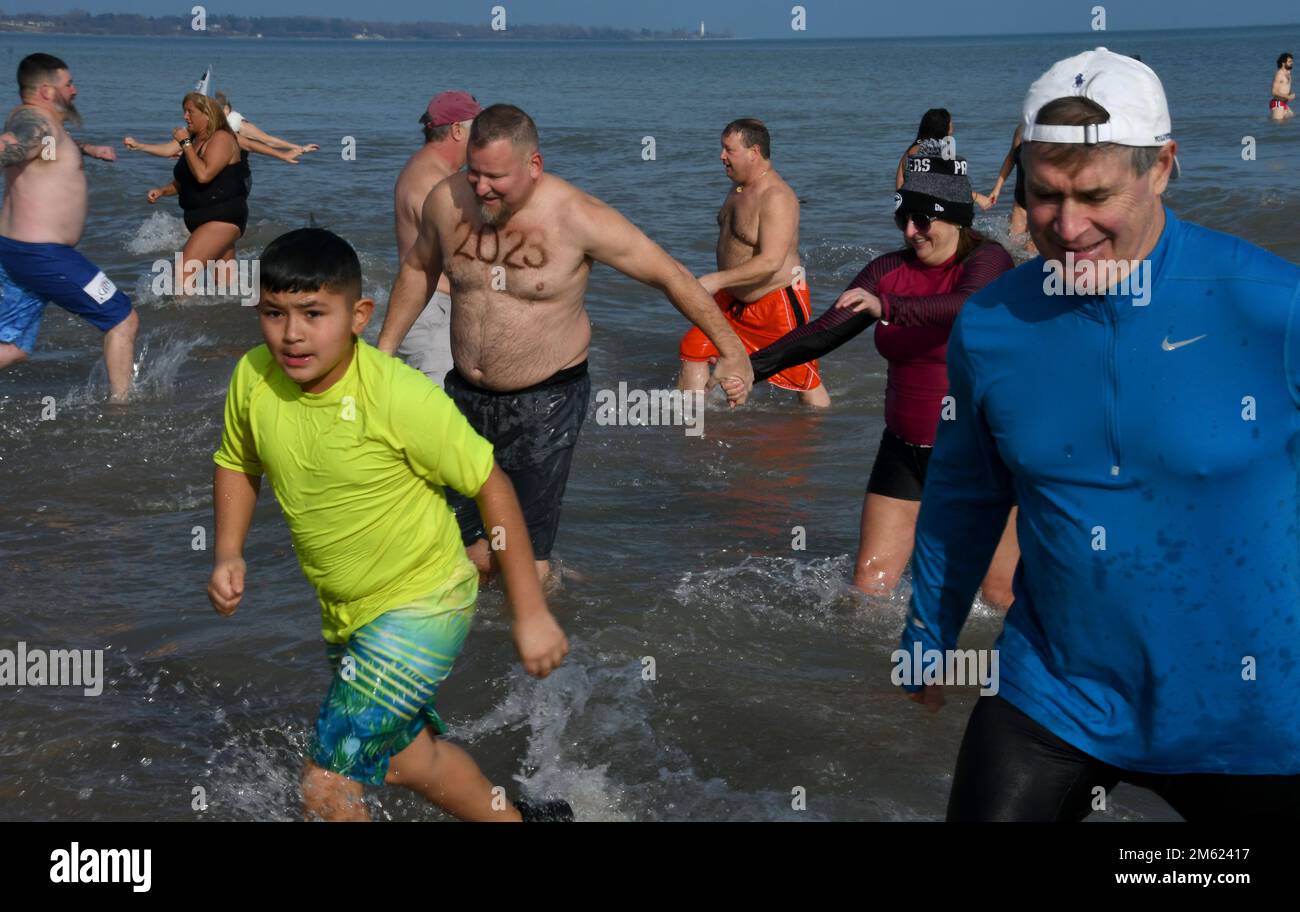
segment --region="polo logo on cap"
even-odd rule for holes
[[[1085,79],[1083,73],[1078,73],[1074,78],[1073,84],[1076,89],[1083,86]]]
[[[902,206],[902,201],[901,193],[897,192],[896,191],[894,199],[894,208],[896,212]]]
[[[935,212],[941,212],[945,211],[943,207],[937,203],[932,204]]]

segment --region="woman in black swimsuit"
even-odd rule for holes
[[[174,138],[181,146],[182,154],[173,171],[174,178],[169,184],[149,190],[148,201],[152,204],[163,196],[178,195],[187,228],[192,232],[182,253],[185,261],[197,260],[206,264],[213,260],[234,260],[235,243],[244,232],[248,218],[247,197],[252,183],[247,161],[248,153],[241,149],[220,107],[214,100],[199,93],[189,93],[184,98],[183,109],[186,126],[175,129]]]
[[[1005,158],[995,185],[989,196],[995,205],[1005,182],[1014,167],[1016,174],[1014,188],[1014,202],[1008,229],[1010,239],[1015,243],[1019,243],[1023,237],[1024,251],[1031,256],[1036,255],[1037,250],[1032,240],[1028,239],[1024,176],[1024,170],[1020,160],[1022,144],[1022,126],[1017,126],[1013,135],[1012,145]]]

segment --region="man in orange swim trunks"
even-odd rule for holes
[[[746,117],[732,122],[723,130],[721,159],[734,185],[718,214],[719,234],[716,251],[718,271],[699,277],[699,282],[713,296],[750,354],[810,320],[810,297],[798,251],[799,202],[794,192],[772,167],[770,159],[770,135],[762,121]],[[703,333],[693,327],[683,338],[679,349],[683,364],[677,385],[684,390],[703,390],[709,377],[709,361],[719,354]],[[819,407],[830,406],[830,396],[821,381],[817,360],[772,375],[769,382],[781,388],[797,391],[803,404]]]

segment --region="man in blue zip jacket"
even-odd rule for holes
[[[920,511],[913,564],[914,592],[900,647],[910,655],[953,650],[1012,503],[1018,503],[1022,559],[1013,581],[1015,600],[997,644],[1000,674],[996,695],[980,696],[963,737],[948,808],[949,820],[1082,820],[1122,780],[1155,790],[1189,821],[1300,816],[1300,268],[1242,240],[1178,220],[1160,198],[1178,166],[1163,87],[1145,64],[1100,48],[1057,63],[1030,88],[1023,110],[1029,227],[1042,256],[1006,274],[969,299],[952,330],[947,357],[956,417],[941,422]],[[942,686],[913,678],[904,682],[914,699],[935,710],[943,703]]]

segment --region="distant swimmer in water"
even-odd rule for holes
[[[733,184],[717,216],[719,231],[716,247],[717,271],[701,276],[698,283],[714,296],[716,304],[748,351],[755,351],[810,320],[810,293],[798,251],[800,206],[797,196],[771,164],[770,133],[761,121],[747,117],[729,123],[722,132],[720,157]],[[703,390],[709,380],[709,361],[718,357],[718,351],[698,326],[685,333],[678,350],[683,363],[677,386],[685,390]],[[798,392],[801,403],[824,408],[832,403],[820,376],[816,360],[773,375],[769,381],[777,387]]]
[[[1270,101],[1270,115],[1272,120],[1277,121],[1287,120],[1295,115],[1289,104],[1296,98],[1292,82],[1293,54],[1284,51],[1277,60],[1277,68],[1272,85],[1272,97]]]
[[[198,93],[188,93],[183,102],[185,126],[176,128],[174,138],[184,153],[173,169],[174,180],[147,193],[148,203],[153,204],[164,196],[177,195],[190,236],[183,250],[184,262],[197,261],[205,264],[215,260],[234,260],[235,244],[245,231],[248,217],[247,199],[251,185],[251,174],[247,163],[248,153],[240,148],[222,110],[213,99]]]
[[[1017,533],[1022,556],[1013,581],[1015,603],[990,654],[996,661],[968,721],[953,775],[947,817],[959,821],[1078,821],[1111,802],[1120,781],[1156,791],[1187,821],[1300,820],[1300,683],[1300,464],[1300,267],[1238,238],[1182,221],[1161,199],[1179,168],[1165,93],[1157,75],[1142,63],[1100,48],[1058,61],[1029,88],[1022,111],[1029,229],[1043,257],[1005,274],[967,301],[951,331],[947,356],[954,420],[940,422],[918,519],[911,604],[894,658],[893,679],[932,710],[942,706],[944,687],[966,677],[952,665],[972,599],[1013,503],[1019,505]]]
[[[544,170],[535,122],[518,107],[498,103],[478,114],[471,127],[466,172],[443,179],[425,199],[418,238],[401,264],[379,338],[379,349],[392,354],[430,300],[444,271],[450,281],[453,368],[444,385],[473,427],[494,445],[497,460],[513,484],[523,506],[539,575],[547,575],[574,448],[587,411],[590,389],[587,360],[592,330],[583,300],[593,262],[601,262],[664,293],[682,314],[702,328],[720,352],[716,376],[739,378],[729,396],[733,405],[743,404],[752,385],[752,370],[743,344],[704,289],[687,270],[614,209]],[[489,529],[472,500],[449,494],[471,557],[482,573],[490,572]]]
[[[463,91],[446,91],[432,99],[420,119],[424,135],[424,145],[410,157],[399,176],[394,189],[395,228],[399,263],[404,259],[418,237],[424,202],[435,185],[465,167],[471,123],[482,109],[474,97]],[[446,375],[453,367],[450,334],[450,285],[445,273],[438,278],[436,291],[397,349],[397,355],[427,376],[441,388]]]
[[[297,165],[299,156],[320,149],[317,144],[295,144],[266,133],[232,109],[227,96],[219,91],[214,97],[226,117],[227,122],[237,139],[241,149],[251,153],[256,153]],[[131,136],[123,138],[123,144],[130,150],[143,152],[160,157],[180,158],[181,147],[175,139],[155,144],[141,143]]]
[[[1012,143],[1003,163],[994,187],[989,196],[992,205],[996,205],[1006,180],[1014,167],[1015,173],[1013,206],[1009,222],[1008,233],[1010,240],[1020,246],[1029,256],[1037,255],[1037,250],[1028,234],[1024,184],[1024,170],[1021,161],[1022,139],[1022,126],[1018,124],[1013,133]]]
[[[920,155],[928,157],[936,156],[949,157],[955,156],[955,145],[953,140],[954,126],[950,112],[945,108],[928,109],[923,116],[918,127],[916,138],[900,159],[896,175],[895,191],[902,187],[906,162],[909,157]],[[988,197],[971,189],[971,202],[984,210],[990,209],[994,202]]]
[[[22,58],[17,73],[22,103],[9,114],[0,143],[0,166],[4,167],[5,189],[0,225],[0,369],[25,359],[33,349],[46,301],[79,316],[104,333],[103,350],[112,399],[122,401],[128,397],[133,376],[134,346],[139,320],[128,299],[102,271],[74,249],[81,238],[87,214],[87,185],[82,156],[114,161],[113,148],[76,142],[65,130],[64,123],[81,124],[74,100],[78,93],[66,62],[39,52]]]
[[[438,737],[445,731],[434,701],[466,639],[477,600],[478,574],[465,555],[443,491],[457,490],[476,501],[488,526],[502,529],[505,546],[496,552],[505,581],[516,649],[529,673],[543,678],[562,664],[569,644],[542,596],[519,503],[488,442],[475,433],[447,396],[419,373],[359,339],[373,312],[373,300],[363,297],[360,263],[350,244],[322,228],[287,232],[268,245],[261,258],[259,317],[264,343],[241,357],[230,381],[213,483],[216,548],[207,594],[216,612],[227,617],[237,610],[246,586],[243,549],[264,474],[272,483],[304,573],[320,597],[322,630],[334,678],[320,710],[301,786],[308,819],[367,820],[363,785],[404,785],[459,819],[481,821],[573,819],[567,803],[538,808],[505,802],[466,751]]]
[[[912,554],[914,534],[937,428],[961,404],[949,402],[946,348],[951,327],[969,297],[1013,267],[1005,248],[970,228],[974,213],[964,159],[937,156],[908,158],[904,182],[895,199],[895,221],[905,241],[901,250],[881,255],[866,265],[826,313],[751,356],[756,380],[832,351],[875,324],[874,345],[888,363],[885,397],[885,426],[870,475],[861,516],[861,529],[853,584],[870,595],[887,596],[895,590]],[[1004,612],[1012,602],[1011,581],[1018,557],[1013,516],[999,532],[1002,540],[981,585],[985,600]]]

